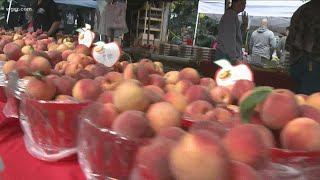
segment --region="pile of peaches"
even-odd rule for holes
[[[179,71],[164,72],[162,63],[143,59],[136,63],[130,63],[126,61],[118,62],[111,68],[95,62],[91,55],[91,48],[63,39],[56,40],[39,31],[33,33],[19,32],[7,32],[1,36],[0,45],[0,61],[4,62],[2,71],[6,77],[13,71],[18,72],[19,78],[28,80],[24,93],[28,98],[59,103],[70,102],[95,102],[95,108],[91,112],[98,127],[111,129],[122,136],[133,138],[152,138],[151,143],[140,148],[138,152],[136,168],[145,179],[169,180],[174,179],[188,180],[225,179],[264,179],[258,171],[268,166],[271,159],[271,148],[281,148],[294,151],[305,151],[309,152],[320,151],[320,92],[309,96],[303,95],[297,95],[286,89],[273,89],[268,95],[255,105],[252,115],[248,123],[244,122],[241,110],[241,106],[247,106],[246,99],[257,95],[255,84],[247,80],[239,80],[232,86],[227,87],[217,86],[213,78],[202,78],[194,68],[185,68]],[[187,121],[192,123],[191,127],[187,130],[182,126]]]

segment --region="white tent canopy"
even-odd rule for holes
[[[247,0],[246,8],[245,10],[249,16],[249,25],[254,26],[259,26],[261,18],[267,17],[269,21],[269,25],[273,27],[273,28],[278,27],[282,28],[289,26],[291,18],[293,14],[300,6],[305,3],[300,0],[271,0],[267,1],[261,0]],[[197,19],[195,32],[194,45],[196,39],[199,16],[200,13],[206,14],[219,20],[224,13],[225,9],[225,0],[199,0],[198,11],[198,15]]]
[[[274,1],[276,0],[271,1],[251,0],[247,0],[247,3],[245,11],[251,16],[259,16],[280,17],[291,17],[298,7],[299,7],[304,3],[300,0],[289,0],[291,1],[286,0]],[[225,1],[219,0],[200,0],[199,3],[198,9],[198,13],[211,14],[224,14],[225,5]]]
[[[87,7],[92,8],[96,8],[97,2],[93,0],[54,0],[56,3],[63,4],[73,5]]]

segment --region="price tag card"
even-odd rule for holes
[[[243,79],[247,80],[254,81],[253,73],[252,72],[248,65],[247,65],[243,63],[239,63],[238,65],[232,66],[228,60],[226,60],[222,59],[222,60],[215,61],[215,65],[216,64],[221,67],[221,68],[217,70],[215,76],[215,80],[218,86],[230,86],[235,84],[236,82],[237,81]]]
[[[77,28],[77,32],[79,32],[78,39],[79,44],[82,44],[90,48],[92,45],[95,37],[95,33],[91,31],[91,26],[88,24],[86,24],[86,27],[78,29]]]
[[[99,63],[103,64],[108,67],[112,67],[120,59],[122,52],[122,50],[118,43],[114,42],[110,43],[107,43],[107,44],[101,41],[94,44],[96,45],[92,50],[92,57]]]

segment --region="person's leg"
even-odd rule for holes
[[[309,95],[316,92],[320,92],[320,63],[318,62],[310,62],[312,63],[311,70],[309,68],[308,70],[306,74],[306,75],[303,80],[304,80],[302,89],[304,90],[305,94],[307,94]]]
[[[303,60],[300,61],[290,66],[290,75],[294,83],[294,92],[297,94],[304,94],[303,89],[302,91],[302,86],[303,86],[302,82],[305,78],[304,77],[307,69],[306,64]]]

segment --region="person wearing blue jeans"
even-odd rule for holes
[[[295,93],[300,94],[304,94],[309,95],[316,92],[320,92],[320,15],[319,13],[320,1],[316,0],[311,0],[300,7],[294,14],[291,20],[290,28],[290,32],[287,38],[286,44],[286,48],[290,53],[290,73],[293,80],[295,84]]]

